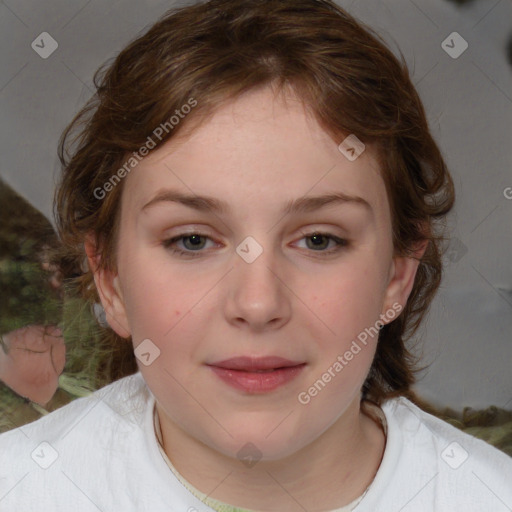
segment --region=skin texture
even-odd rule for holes
[[[54,326],[31,325],[11,331],[3,336],[3,346],[0,346],[0,379],[8,386],[21,396],[26,398],[43,406],[49,402],[58,388],[58,379],[64,368],[65,364],[66,349],[61,330]]]
[[[352,163],[337,149],[340,142],[332,140],[292,95],[276,97],[269,88],[253,91],[222,107],[188,138],[174,139],[149,155],[126,178],[122,201],[117,273],[99,270],[92,243],[85,244],[108,322],[121,337],[132,336],[134,347],[149,338],[161,354],[150,366],[138,365],[156,399],[166,452],[178,471],[194,486],[214,498],[243,507],[261,510],[325,510],[345,505],[363,493],[379,467],[385,444],[383,431],[360,410],[360,391],[374,357],[376,336],[306,406],[298,402],[299,393],[306,390],[349,349],[352,341],[396,304],[404,305],[410,292],[418,263],[415,259],[394,257],[389,204],[374,152],[370,146]],[[256,395],[233,389],[215,376],[206,364],[240,355],[257,356],[276,355],[307,364],[297,378],[270,393]],[[231,210],[224,213],[202,212],[164,200],[140,210],[164,188],[194,195],[208,195],[227,202]],[[371,209],[354,202],[326,206],[307,213],[282,214],[282,209],[289,200],[335,192],[362,197]],[[183,239],[166,248],[163,241],[192,231],[209,237],[202,242],[199,257],[186,257],[170,252],[172,248],[195,252],[190,239]],[[248,263],[235,252],[238,245],[250,235],[264,250],[254,262]],[[237,452],[249,442],[261,452],[261,459],[250,468],[237,458]],[[337,244],[324,238],[317,249],[310,239],[312,232],[326,232],[349,242],[336,252],[324,255]]]

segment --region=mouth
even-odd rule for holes
[[[289,360],[281,357],[271,356],[256,358],[243,356],[229,359],[213,363],[208,365],[217,376],[227,384],[234,388],[245,392],[254,394],[270,392],[286,384],[295,378],[301,371],[306,366],[306,362],[295,361]]]
[[[209,364],[209,366],[213,366],[226,369],[253,372],[262,372],[271,371],[282,368],[288,368],[298,366],[306,363],[298,361],[294,361],[277,356],[256,357],[240,356]]]

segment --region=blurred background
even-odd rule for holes
[[[485,408],[491,405],[512,410],[512,3],[508,0],[354,0],[337,2],[383,37],[394,52],[402,51],[427,111],[432,132],[443,152],[456,184],[457,199],[455,211],[450,218],[451,244],[446,256],[446,275],[428,319],[418,334],[417,350],[430,365],[417,385],[417,392],[436,406]],[[6,0],[0,3],[1,75],[0,82],[2,202],[0,208],[3,249],[0,254],[3,276],[1,295],[2,334],[23,326],[7,316],[24,308],[35,315],[31,322],[46,322],[62,313],[53,307],[38,308],[44,301],[33,293],[34,281],[28,277],[34,267],[26,263],[29,255],[50,275],[44,284],[50,296],[58,299],[58,276],[44,258],[44,240],[51,240],[52,206],[54,187],[59,168],[56,150],[61,132],[93,92],[92,77],[98,67],[112,57],[176,3],[158,0],[122,0],[103,2],[96,0]],[[16,243],[27,253],[19,257],[14,267],[7,262],[7,247]],[[16,209],[8,208],[5,197],[19,196]],[[41,233],[40,240],[34,240],[34,233]]]

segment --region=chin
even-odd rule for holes
[[[250,467],[250,460],[273,461],[282,459],[292,455],[305,445],[305,442],[301,443],[296,434],[282,425],[278,426],[282,418],[273,422],[271,427],[260,428],[257,424],[251,428],[238,428],[234,425],[226,429],[231,432],[241,432],[232,438],[225,436],[225,442],[221,443],[215,440],[212,447],[221,453],[229,457],[238,459],[242,462],[248,460],[247,466]]]

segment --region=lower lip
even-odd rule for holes
[[[251,393],[264,393],[272,391],[294,379],[304,368],[305,364],[295,366],[282,368],[267,372],[262,373],[258,372],[250,372],[228,369],[212,366],[210,367],[216,375],[229,385],[237,389]]]

